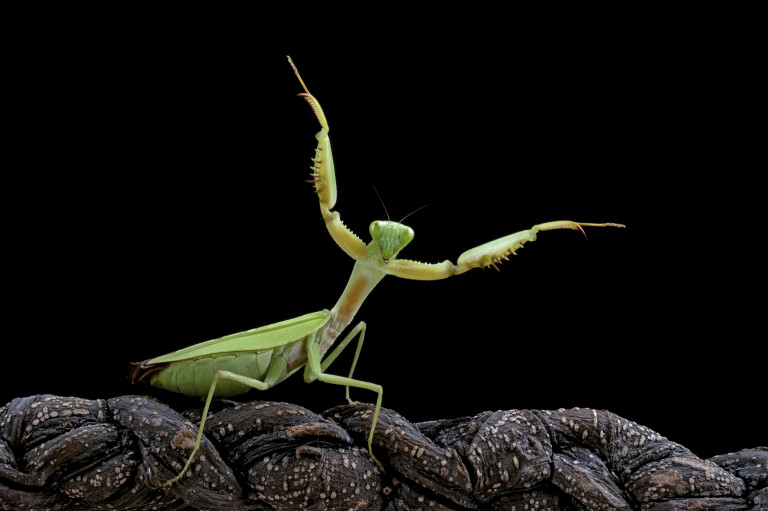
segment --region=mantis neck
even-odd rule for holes
[[[386,274],[367,261],[356,261],[351,276],[340,298],[331,311],[332,317],[330,325],[326,330],[320,342],[320,351],[325,352],[333,343],[338,336],[351,322],[365,299],[371,291],[383,278]]]

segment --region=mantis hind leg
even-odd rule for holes
[[[319,345],[308,338],[307,345],[308,360],[304,377],[307,382],[317,380],[327,383],[346,386],[346,398],[350,404],[354,404],[349,395],[349,387],[366,389],[377,393],[377,399],[372,419],[370,431],[367,440],[369,455],[380,470],[384,472],[383,467],[372,452],[372,441],[382,402],[384,388],[380,385],[352,378],[353,373],[363,344],[365,327],[365,322],[360,322],[328,356],[323,361],[319,349]],[[329,374],[324,372],[359,332],[359,338],[356,351],[348,377]]]
[[[250,378],[227,371],[217,371],[214,376],[207,397],[203,410],[198,431],[193,449],[184,466],[178,475],[166,482],[165,485],[169,486],[173,484],[181,478],[190,466],[192,461],[200,446],[205,424],[210,406],[215,393],[217,383],[220,378],[233,380],[238,382],[260,390],[268,390],[272,385],[266,382]]]

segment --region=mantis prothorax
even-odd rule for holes
[[[455,264],[447,260],[436,265],[396,258],[401,250],[414,239],[413,229],[398,222],[378,220],[371,223],[369,229],[372,241],[366,244],[341,223],[339,212],[331,211],[336,202],[335,173],[328,133],[330,128],[318,100],[310,94],[289,56],[289,61],[304,90],[299,96],[307,100],[321,125],[316,137],[318,143],[312,163],[311,181],[318,196],[322,215],[331,236],[346,254],[356,260],[350,278],[339,300],[331,310],[325,310],[201,343],[132,365],[129,375],[132,381],[148,381],[154,386],[192,396],[207,397],[193,449],[180,473],[166,483],[171,485],[185,474],[199,448],[211,401],[214,397],[244,394],[252,388],[268,390],[304,367],[304,379],[307,383],[317,380],[346,387],[346,398],[350,404],[349,387],[367,389],[378,394],[367,441],[370,457],[381,468],[372,451],[372,441],[382,401],[383,386],[352,378],[363,343],[366,326],[362,321],[352,328],[338,345],[326,356],[328,351],[352,320],[370,291],[387,275],[416,280],[437,280],[460,274],[474,268],[494,267],[528,242],[535,241],[538,232],[556,229],[571,229],[583,232],[582,226],[603,227],[624,227],[620,224],[561,221],[547,222],[475,247],[461,254]],[[344,377],[327,373],[328,368],[357,335],[357,346],[348,376]]]

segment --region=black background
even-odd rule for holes
[[[550,220],[621,222],[627,229],[588,229],[588,239],[573,231],[546,232],[503,266],[433,283],[386,278],[364,304],[358,317],[369,325],[356,377],[384,385],[384,404],[414,421],[463,416],[491,409],[585,407],[605,409],[649,427],[704,457],[767,443],[758,425],[765,411],[764,303],[765,272],[760,254],[762,195],[756,181],[765,164],[750,161],[759,140],[747,125],[754,104],[749,63],[741,60],[751,40],[681,20],[632,22],[618,17],[612,24],[522,19],[503,32],[466,36],[447,27],[435,38],[414,27],[393,27],[387,32],[350,34],[344,44],[328,45],[319,33],[311,45],[300,44],[294,32],[269,45],[255,38],[256,28],[215,20],[85,24],[49,30],[30,25],[10,49],[5,76],[7,164],[3,184],[4,267],[3,346],[0,401],[40,393],[99,398],[146,392],[184,408],[197,402],[126,381],[129,364],[197,342],[333,306],[346,282],[353,262],[330,240],[307,178],[318,125],[284,56],[290,54],[329,118],[338,180],[338,210],[346,224],[367,241],[368,222],[385,217],[375,186],[394,220],[428,204],[408,219],[417,236],[401,257],[439,263],[483,242]],[[343,390],[318,383],[306,386],[299,375],[263,395],[254,390],[243,399],[287,400],[320,412],[343,401]],[[351,353],[332,367],[345,374]],[[374,396],[355,390],[360,401]]]

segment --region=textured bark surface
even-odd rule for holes
[[[754,447],[704,460],[647,428],[605,411],[588,409],[495,411],[468,417],[413,424],[391,410],[382,409],[374,440],[376,454],[387,470],[382,474],[368,457],[365,442],[373,409],[367,405],[336,407],[321,416],[294,404],[258,401],[243,404],[220,401],[207,422],[204,441],[191,468],[180,482],[168,488],[162,484],[180,470],[196,440],[195,410],[183,415],[147,396],[123,396],[102,401],[39,394],[13,400],[0,408],[0,509],[161,510],[183,509],[330,510],[598,510],[768,510],[768,447]]]

